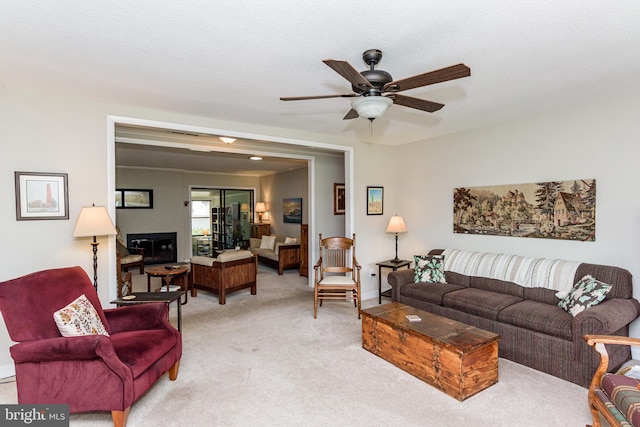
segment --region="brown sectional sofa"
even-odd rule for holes
[[[584,263],[576,264],[573,284],[588,274],[601,281],[613,286],[606,299],[599,304],[573,316],[557,305],[556,290],[538,286],[534,282],[527,286],[492,278],[461,274],[447,269],[445,252],[445,269],[446,283],[414,283],[414,270],[399,270],[388,274],[388,281],[392,288],[392,300],[499,334],[499,356],[583,386],[588,386],[599,364],[599,355],[584,342],[583,336],[588,334],[628,336],[629,324],[640,315],[640,304],[632,295],[632,279],[629,271],[617,267]],[[610,369],[616,369],[631,357],[629,347],[617,346],[610,351]],[[443,250],[432,250],[430,254],[442,254]]]

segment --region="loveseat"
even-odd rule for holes
[[[599,364],[598,355],[584,342],[583,335],[591,334],[628,336],[629,324],[640,315],[640,304],[632,295],[632,279],[629,271],[617,267],[559,260],[454,250],[432,250],[429,255],[443,255],[444,283],[415,283],[415,268],[388,273],[388,282],[392,287],[392,300],[499,334],[499,356],[583,386],[587,388]],[[612,286],[603,301],[574,315],[557,305],[573,288],[575,284],[587,275]],[[631,357],[629,347],[619,346],[610,350],[610,369],[616,369]]]
[[[218,293],[219,304],[226,305],[226,294],[241,289],[250,288],[251,295],[257,295],[257,264],[256,257],[248,250],[228,250],[218,254],[216,258],[204,256],[192,256],[189,277],[192,297],[196,297],[198,288]]]
[[[283,274],[284,269],[294,268],[298,269],[300,265],[300,247],[299,240],[295,238],[277,235],[263,235],[261,239],[254,238],[250,238],[250,245],[249,250],[258,257],[258,261],[277,269],[279,276]]]

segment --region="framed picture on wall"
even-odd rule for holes
[[[382,186],[367,186],[367,215],[383,215],[383,191],[384,191]]]
[[[284,198],[283,201],[283,223],[302,223],[302,198]]]
[[[52,220],[61,219],[65,220],[69,219],[69,211],[67,173],[17,172],[15,173],[16,220]]]
[[[334,215],[344,215],[346,208],[346,202],[345,198],[346,196],[345,188],[345,184],[341,183],[334,183]]]
[[[116,197],[116,208],[121,209],[153,209],[153,190],[129,189],[116,189],[115,199]]]

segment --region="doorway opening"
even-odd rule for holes
[[[249,246],[250,230],[253,217],[254,191],[241,189],[207,188],[192,188],[190,192],[192,255],[214,256],[216,250],[238,248],[245,249]]]

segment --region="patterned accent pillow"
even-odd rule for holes
[[[598,304],[605,299],[612,286],[603,282],[598,281],[590,275],[586,275],[575,284],[570,292],[562,299],[558,302],[558,306],[570,313],[574,317],[581,312],[589,308]]]
[[[63,337],[90,335],[105,335],[109,336],[97,312],[94,307],[84,294],[82,295],[65,307],[59,310],[52,315],[60,332]]]
[[[415,266],[414,271],[414,283],[446,283],[444,268],[444,256],[440,255],[414,255],[414,262]]]

